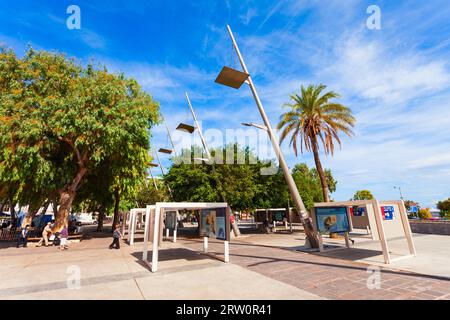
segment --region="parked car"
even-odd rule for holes
[[[99,223],[93,218],[92,214],[88,213],[80,213],[74,215],[75,220],[78,225],[91,225]]]

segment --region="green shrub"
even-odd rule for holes
[[[432,215],[429,208],[423,208],[425,209],[420,209],[418,214],[420,219],[425,220],[430,220],[432,217]]]

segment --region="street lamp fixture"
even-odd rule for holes
[[[265,131],[268,132],[268,128],[266,126],[258,124],[252,123],[242,123],[243,126],[252,127],[254,127]]]
[[[181,123],[180,123],[176,129],[177,130],[185,132],[192,134],[195,130],[195,127],[187,124]]]
[[[173,152],[173,150],[164,148],[160,148],[158,152],[166,154],[172,154]]]
[[[238,89],[248,80],[249,76],[249,74],[224,66],[220,73],[216,79],[215,82],[223,85],[237,89]]]

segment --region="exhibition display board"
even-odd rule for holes
[[[122,227],[123,232],[123,236],[127,238],[127,241],[131,247],[134,243],[135,235],[137,231],[139,226],[143,226],[148,220],[150,225],[149,239],[152,239],[153,235],[153,230],[155,215],[155,210],[156,206],[152,205],[149,212],[147,212],[147,208],[141,208],[131,209]],[[164,212],[164,219],[160,219],[163,223],[161,226],[161,230],[159,234],[159,245],[163,239],[163,228],[166,228],[166,238],[170,238],[170,231],[174,232],[173,233],[173,242],[176,242],[177,234],[177,227],[178,211],[168,211]],[[125,228],[128,224],[128,229]]]
[[[131,209],[129,214],[127,215],[127,219],[124,219],[122,227],[124,238],[128,233],[127,241],[131,246],[134,245],[135,234],[138,227],[138,226],[142,226],[144,222],[147,218],[147,209],[143,208],[144,209],[135,208],[137,209]],[[128,231],[126,228],[127,222],[128,224]]]
[[[319,237],[320,251],[324,251],[323,240],[323,235],[329,233],[340,233],[345,235],[346,243],[346,247],[350,249],[349,238],[349,233],[355,229],[366,229],[371,231],[372,240],[379,241],[381,245],[385,263],[388,264],[397,259],[392,259],[388,244],[389,239],[405,238],[408,246],[409,255],[398,258],[402,258],[416,256],[416,252],[413,240],[406,209],[403,201],[396,200],[390,201],[363,200],[359,201],[320,203],[315,204],[312,213],[313,225]]]
[[[149,217],[153,209],[154,214],[154,219],[146,219],[145,224],[144,239],[143,254],[142,258],[144,262],[150,266],[152,272],[158,271],[158,251],[161,244],[160,238],[163,230],[163,221],[162,217],[166,214],[166,223],[169,227],[168,217],[173,220],[172,214],[165,213],[176,212],[184,210],[196,210],[200,211],[200,228],[204,241],[204,252],[208,253],[208,239],[213,238],[224,241],[224,262],[229,262],[230,217],[230,209],[227,203],[180,203],[172,202],[170,203],[158,203],[154,206],[147,206],[146,211]],[[151,236],[152,240],[152,260],[150,264],[147,260],[148,254],[148,245]],[[176,222],[175,224],[175,232],[176,230]]]
[[[272,209],[256,209],[255,212],[255,221],[259,223],[263,223],[266,219],[271,223],[276,222],[283,222],[286,220],[284,219],[289,220],[289,215],[286,208]]]

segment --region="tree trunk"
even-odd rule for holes
[[[3,209],[6,201],[4,200],[3,199],[1,203],[0,201],[0,213],[3,213]]]
[[[116,189],[114,195],[115,200],[114,213],[112,229],[112,231],[114,231],[115,227],[119,222],[120,216],[119,210],[120,200],[120,196],[119,189]]]
[[[10,212],[11,226],[12,228],[16,228],[17,226],[17,220],[15,210],[15,205],[12,199],[9,200],[10,206]]]
[[[324,171],[319,157],[318,146],[317,137],[314,137],[313,140],[312,146],[313,152],[316,168],[318,172],[320,178],[321,184],[324,200],[324,202],[329,202],[330,200],[329,198],[328,187]]]
[[[68,220],[72,204],[74,199],[76,195],[76,191],[87,172],[87,168],[81,167],[77,173],[71,185],[67,188],[59,191],[60,199],[60,204],[58,212],[57,217],[55,215],[55,224],[54,231],[58,232],[62,230],[64,227],[68,227]]]
[[[103,205],[101,205],[99,209],[98,222],[97,228],[97,232],[101,232],[103,228],[103,224],[105,215],[105,206]]]
[[[197,210],[192,210],[195,217],[196,217],[197,223],[197,236],[200,236],[200,222],[201,216],[199,211]]]
[[[320,178],[322,189],[324,200],[324,202],[330,202],[327,183],[324,171],[319,157],[318,146],[317,138],[315,136],[313,143],[313,151],[316,168],[318,172]],[[339,238],[339,235],[335,233],[330,233],[330,238]]]
[[[71,206],[76,195],[76,192],[75,192],[71,190],[67,190],[60,192],[60,204],[58,212],[57,217],[55,217],[55,226],[54,228],[57,233],[65,227],[68,227],[68,220],[71,208]]]

